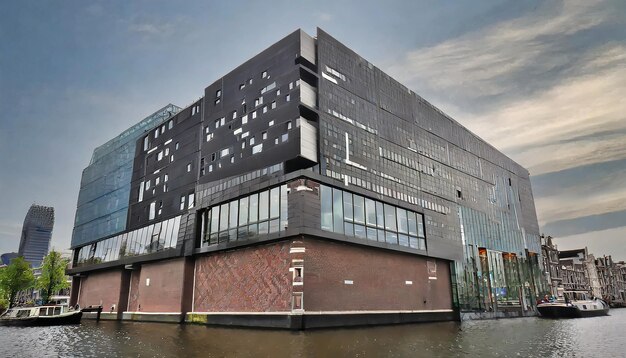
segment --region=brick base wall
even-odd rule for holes
[[[349,311],[372,310],[423,310],[452,309],[449,261],[359,246],[308,238],[303,242],[306,249],[304,262],[303,289],[304,295],[303,299],[305,311]],[[436,267],[436,273],[428,272],[429,260],[431,271]]]
[[[212,254],[196,258],[195,277],[194,312],[268,312],[291,311],[291,274],[289,270],[291,262],[290,251],[291,240],[287,240],[273,244],[263,245]]]
[[[184,275],[184,258],[143,264],[139,271],[134,271],[131,277],[131,286],[129,311],[138,312],[181,312]]]
[[[95,272],[80,278],[80,292],[78,296],[78,302],[81,307],[85,307],[91,305],[102,305],[105,312],[110,311],[112,305],[115,304],[116,310],[119,305],[120,290],[122,273],[122,270],[112,270],[111,271]]]

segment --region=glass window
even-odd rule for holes
[[[354,226],[355,236],[359,238],[366,238],[366,231],[365,226],[361,225],[357,225],[355,224]]]
[[[273,219],[275,220],[271,220],[269,226],[269,233],[274,233],[278,232],[280,227],[279,220],[280,219]]]
[[[220,223],[219,230],[222,231],[227,230],[228,228],[229,206],[228,202],[226,203],[221,205],[220,210]]]
[[[353,221],[354,217],[353,216],[354,211],[353,208],[353,196],[350,192],[345,192],[344,191],[343,196],[344,220]]]
[[[350,236],[354,236],[354,224],[350,222],[344,222],[344,229],[345,235]]]
[[[367,233],[367,239],[375,241],[377,241],[377,230],[374,228],[367,227],[366,229]]]
[[[376,202],[376,210],[377,222],[376,226],[379,228],[384,228],[384,215],[383,204],[380,202]],[[379,237],[380,239],[380,234]]]
[[[288,225],[288,201],[287,186],[283,185],[279,188],[281,189],[280,198],[281,202],[280,207],[281,214],[280,212],[280,219],[281,221],[280,226],[281,230],[286,229]]]
[[[219,230],[219,224],[220,208],[221,207],[217,206],[211,209],[210,214],[210,232],[213,233],[217,233]]]
[[[425,237],[425,233],[423,221],[423,217],[421,214],[417,214],[418,233],[418,236],[421,237]]]
[[[188,195],[188,208],[193,208],[195,204],[195,195],[196,194],[192,193]]]
[[[269,216],[269,191],[264,191],[259,194],[259,221],[267,220]]]
[[[344,218],[343,212],[342,201],[343,203],[342,194],[342,190],[333,188],[332,190],[333,194],[333,211],[334,231],[338,233],[343,233],[343,216]]]
[[[259,235],[261,235],[268,234],[269,226],[269,225],[268,221],[262,221],[264,222],[260,222],[258,226],[258,231]]]
[[[261,143],[252,147],[252,154],[256,154],[262,152],[263,147],[263,143]],[[253,139],[255,138],[251,138],[251,142]]]
[[[398,237],[397,233],[388,231],[386,231],[386,242],[392,244],[398,244]]]
[[[416,213],[411,211],[408,211],[407,215],[408,227],[408,231],[409,235],[417,236],[417,228]]]
[[[353,195],[354,209],[354,219],[355,223],[359,223],[364,224],[365,222],[365,213],[364,198],[361,196],[357,195]]]
[[[153,220],[155,217],[156,202],[151,202],[149,208],[149,220]]]
[[[332,231],[333,229],[333,223],[332,200],[332,193],[331,188],[326,186],[322,185],[320,186],[321,214],[321,226],[323,230],[327,230]]]
[[[413,236],[410,236],[409,239],[409,245],[411,248],[415,248],[418,249],[419,247],[418,238]]]
[[[238,205],[238,200],[235,200],[230,202],[230,209],[229,228],[236,228],[238,224],[238,214],[239,210]]]
[[[270,217],[272,218],[276,218],[280,216],[280,187],[276,187],[270,190]]]
[[[258,221],[258,194],[254,193],[256,194],[251,195],[249,199],[249,222],[252,223]],[[256,232],[256,228],[254,231]]]
[[[239,200],[239,226],[246,225],[248,224],[248,215],[249,209],[248,205],[249,201],[249,197],[246,197]]]
[[[384,204],[385,224],[385,228],[386,230],[397,231],[396,218],[396,208],[393,206],[386,204]]]
[[[398,237],[399,241],[399,245],[404,246],[409,246],[409,238],[408,236],[403,234],[399,234]]]
[[[397,208],[397,217],[398,231],[405,234],[408,233],[407,212],[406,210],[401,208]]]
[[[376,205],[375,201],[367,198],[365,198],[366,221],[367,226],[376,226]]]

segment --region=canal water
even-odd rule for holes
[[[84,320],[81,325],[31,328],[0,327],[0,357],[265,357],[533,357],[626,357],[626,309],[613,309],[608,317],[562,320],[527,318],[389,326],[382,327],[320,330],[299,332],[208,327],[204,326],[149,323],[136,323]]]

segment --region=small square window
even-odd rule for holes
[[[253,112],[252,113],[252,119],[258,118],[257,117],[257,112],[255,111]]]
[[[266,113],[268,109],[267,106],[264,106],[263,109],[263,113]]]
[[[215,100],[214,103],[216,105],[220,103],[221,101],[221,99],[219,98]]]
[[[279,144],[279,138],[275,138],[274,144],[276,145]]]
[[[248,121],[248,116],[247,114],[243,116],[242,119],[242,125],[247,123]]]
[[[290,82],[289,85],[289,89],[292,90],[293,88],[293,82]]]
[[[248,84],[252,84],[253,83],[253,79],[251,77],[248,81]]]
[[[273,101],[271,104],[271,109],[275,109],[276,107],[276,101]]]
[[[276,96],[280,96],[281,92],[279,88],[276,92]]]
[[[271,120],[268,125],[270,127],[274,125],[274,120]]]
[[[285,97],[286,102],[289,102],[290,100],[290,94],[287,94]]]
[[[165,174],[164,177],[164,182],[167,182],[169,177],[168,178],[168,174]]]
[[[268,139],[267,138],[267,132],[265,131],[263,132],[262,133],[262,140]]]
[[[191,172],[192,166],[191,162],[190,164],[189,162],[187,165],[187,172]]]
[[[211,172],[213,171],[213,165],[212,164],[208,166],[208,171]]]
[[[293,122],[289,121],[287,123],[287,130],[288,130],[292,129],[292,123]]]
[[[263,144],[261,143],[252,147],[252,154],[256,154],[262,152],[263,146]]]
[[[236,119],[237,115],[237,111],[236,110],[232,112],[232,119]]]
[[[178,150],[179,148],[179,142],[176,142],[175,146],[175,150]]]
[[[216,92],[216,96],[217,98],[221,97],[222,92],[221,89],[218,89]]]
[[[267,71],[263,71],[262,74],[262,78],[266,78],[267,76]]]
[[[249,140],[249,145],[254,145],[255,143],[255,137],[251,137]]]
[[[239,85],[239,90],[243,90],[245,87],[246,86],[245,83]]]
[[[230,159],[230,163],[234,163],[234,156],[231,156]]]

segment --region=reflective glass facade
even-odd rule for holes
[[[159,222],[151,225],[87,245],[75,249],[76,255],[75,266],[95,264],[113,261],[126,257],[146,254],[158,252],[176,246],[180,225],[181,216]]]
[[[218,205],[213,206],[201,213],[201,230],[200,234],[202,247],[227,242],[252,239],[259,236],[275,233],[286,230],[288,223],[288,195],[287,184],[276,187]]]
[[[419,250],[426,251],[426,241],[424,229],[423,215],[418,213],[342,190],[321,184],[320,189],[321,215],[321,228],[324,230],[372,241],[384,242],[388,244],[409,247]]]
[[[154,128],[179,111],[179,107],[170,104],[147,117],[115,138],[94,150],[90,164],[83,172],[77,206],[72,242],[72,248],[122,231],[126,229],[134,157],[137,139],[141,137],[145,131]]]

